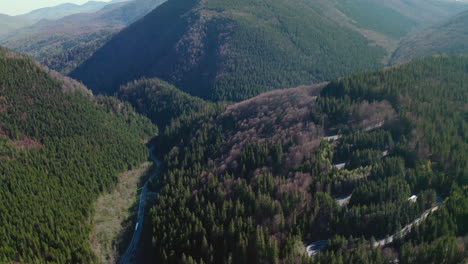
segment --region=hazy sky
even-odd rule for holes
[[[65,3],[69,3],[82,4],[90,0],[0,0],[0,13],[11,15],[23,14],[39,8],[54,6],[60,4]],[[100,1],[108,2],[111,0],[101,0]]]

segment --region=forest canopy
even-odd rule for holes
[[[174,126],[159,137],[160,150],[165,151],[163,173],[152,185],[160,193],[151,211],[153,236],[152,253],[153,260],[165,263],[318,263],[385,263],[397,258],[403,263],[439,262],[444,263],[459,263],[466,258],[466,221],[467,151],[466,118],[468,91],[468,56],[438,56],[419,60],[408,64],[379,71],[352,75],[321,86],[307,87],[271,92],[222,109],[184,120],[185,126]],[[306,255],[306,246],[324,240],[326,246],[314,258]],[[407,234],[398,232],[418,220],[423,223]],[[341,136],[331,141],[323,138],[336,133]],[[393,242],[387,244],[385,238],[394,234]],[[345,169],[338,169],[335,165],[345,162]],[[377,240],[386,246],[373,247]],[[343,197],[349,196],[348,203]]]
[[[89,220],[93,210],[92,204],[100,193],[113,187],[117,180],[117,174],[138,165],[147,158],[147,151],[144,142],[157,133],[157,128],[147,119],[135,113],[130,105],[114,98],[94,97],[76,82],[49,71],[32,60],[4,49],[0,49],[0,224],[0,262],[57,263],[92,263],[97,261],[89,247],[88,241],[91,230]]]

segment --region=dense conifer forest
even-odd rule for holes
[[[313,264],[328,263],[397,264],[468,264],[468,54],[468,0],[134,0],[88,3],[104,8],[29,24],[0,37],[0,44],[29,55],[22,55],[0,46],[0,263],[97,263],[250,264]],[[16,18],[0,14],[0,24],[21,23]]]
[[[141,20],[135,23],[118,34],[99,50],[88,60],[70,74],[74,77],[84,82],[91,90],[112,94],[123,84],[142,77],[158,77],[173,84],[182,90],[196,96],[214,100],[240,100],[249,98],[265,91],[333,79],[353,72],[379,68],[386,51],[360,34],[324,15],[323,10],[330,9],[329,3],[298,0],[290,1],[269,0],[264,2],[240,0],[226,2],[217,0],[201,1],[172,0],[163,4]]]
[[[402,263],[461,263],[466,258],[467,222],[467,141],[466,99],[468,95],[468,58],[464,56],[437,56],[380,71],[352,75],[324,85],[273,92],[221,109],[216,109],[183,121],[190,124],[191,129],[174,120],[159,138],[159,149],[164,152],[164,173],[152,185],[160,194],[151,211],[153,233],[152,252],[154,261],[166,263],[389,263],[397,259]],[[306,246],[324,240],[327,246],[311,258],[306,253]],[[414,225],[410,232],[401,233],[402,228],[422,218],[421,225]],[[317,132],[305,135],[300,129],[305,126]],[[334,134],[341,135],[335,140],[322,138]],[[341,203],[342,197],[352,195],[347,203]],[[335,164],[346,163],[345,168],[339,169]]]
[[[161,128],[165,128],[166,126],[170,125],[172,121],[180,121],[185,116],[190,119],[195,118],[190,115],[202,115],[207,109],[214,108],[215,104],[203,100],[197,97],[194,97],[159,79],[142,79],[131,82],[124,86],[122,86],[117,94],[119,98],[132,104],[138,112],[150,119]]]
[[[90,217],[93,212],[92,204],[100,193],[110,189],[116,183],[118,173],[134,167],[147,159],[147,152],[144,141],[155,135],[158,131],[147,119],[135,113],[130,105],[114,98],[94,97],[77,82],[49,71],[29,58],[1,49],[0,54],[0,224],[0,263],[16,262],[25,263],[94,263],[96,260],[89,247],[88,241],[91,228]]]

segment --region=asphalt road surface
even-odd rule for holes
[[[411,223],[407,225],[399,231],[392,235],[386,238],[377,241],[372,244],[373,247],[380,247],[392,243],[395,238],[399,237],[403,237],[408,234],[411,230],[413,226],[417,226],[423,221],[432,213],[439,209],[439,205],[431,208],[425,211],[420,217],[416,219]],[[328,241],[326,240],[320,240],[310,244],[306,247],[306,251],[309,256],[314,256],[327,247]]]
[[[154,148],[149,148],[149,154],[150,160],[154,162],[157,167],[143,187],[140,195],[140,199],[137,217],[137,221],[135,225],[135,230],[131,242],[128,247],[126,251],[121,258],[119,264],[128,264],[133,263],[138,244],[140,240],[145,215],[145,211],[147,199],[148,191],[148,185],[149,181],[155,178],[158,174],[160,163],[158,159],[154,156],[153,152]]]

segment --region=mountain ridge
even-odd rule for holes
[[[50,20],[56,20],[73,14],[84,13],[89,13],[98,11],[108,5],[127,1],[131,0],[113,0],[108,2],[104,1],[89,1],[82,4],[68,3],[59,4],[55,6],[47,7],[36,9],[27,13],[15,16],[15,17],[22,18],[35,22],[43,19]]]
[[[320,7],[314,7],[307,2],[297,0],[293,3],[283,3],[273,0],[269,1],[271,6],[250,2],[234,3],[226,6],[216,1],[176,1],[172,0],[162,5],[147,16],[119,33],[86,62],[70,75],[79,79],[96,91],[112,93],[120,85],[139,77],[159,77],[194,95],[216,100],[229,99],[239,100],[273,88],[281,88],[341,76],[351,68],[362,69],[377,68],[380,60],[384,57],[384,50],[370,45],[369,41],[358,33],[337,24],[327,17],[319,15]],[[145,34],[149,28],[157,28],[150,34]],[[108,77],[98,76],[103,71],[107,72]],[[346,49],[348,56],[339,56]],[[307,31],[312,38],[306,41]],[[132,66],[126,66],[123,61],[130,62]],[[331,71],[332,65],[340,68]],[[111,57],[118,51],[119,57]],[[198,87],[189,86],[195,82]],[[360,53],[360,61],[355,56]],[[138,38],[138,43],[131,40]],[[339,61],[331,63],[330,59]],[[103,68],[96,70],[94,66]],[[332,36],[330,32],[337,33]]]
[[[452,6],[435,8],[432,0],[427,3],[417,0],[387,4],[372,0],[361,0],[359,6],[367,7],[367,3],[373,3],[369,12],[389,13],[381,23],[382,15],[371,16],[358,23],[355,18],[363,14],[341,7],[345,0],[328,1],[320,0],[307,1],[299,0],[284,2],[275,0],[261,1],[251,1],[239,0],[228,3],[216,0],[198,1],[184,1],[170,0],[117,34],[91,57],[70,74],[85,83],[96,92],[112,94],[122,85],[135,79],[156,77],[164,80],[192,95],[211,100],[230,100],[239,101],[269,90],[329,80],[355,72],[377,69],[386,65],[391,53],[396,49],[399,38],[408,33],[412,27],[420,26],[423,20],[433,14],[436,18],[452,12]],[[413,4],[410,13],[414,18],[409,18],[398,12]],[[417,12],[418,7],[423,7],[421,13]]]
[[[35,24],[18,30],[13,34],[3,35],[0,44],[16,51],[29,54],[42,63],[46,63],[48,58],[67,56],[67,52],[74,48],[82,46],[86,49],[89,50],[87,43],[106,38],[119,31],[128,24],[141,17],[165,0],[135,0],[135,1],[111,3],[107,5],[98,12],[76,14],[52,21],[42,20]],[[89,51],[84,51],[83,53],[89,54]],[[55,68],[60,71],[63,68]],[[50,64],[47,66],[54,66],[54,64]]]

